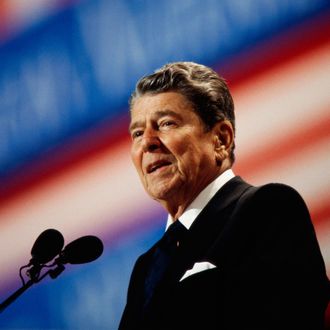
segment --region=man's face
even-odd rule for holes
[[[167,92],[154,95],[148,94],[136,99],[131,110],[131,120],[130,131],[132,139],[131,156],[145,189],[151,197],[159,201],[179,203],[190,203],[206,185],[210,183],[218,174],[215,157],[214,146],[214,135],[212,131],[207,132],[201,120],[194,111],[192,106],[182,94],[174,92]]]

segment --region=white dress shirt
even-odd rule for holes
[[[216,193],[222,186],[235,176],[232,170],[228,169],[219,176],[206,187],[202,191],[188,207],[180,217],[179,220],[188,230],[190,227],[202,210]],[[166,230],[173,222],[171,215],[168,215]]]

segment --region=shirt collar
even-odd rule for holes
[[[187,208],[184,212],[180,217],[179,221],[188,229],[189,229],[192,224],[202,210],[216,193],[222,186],[235,176],[231,168],[225,171],[201,191],[199,195],[195,199]],[[166,230],[174,221],[169,213],[167,220]]]

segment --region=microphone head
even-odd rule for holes
[[[50,261],[57,255],[60,253],[64,245],[64,239],[61,233],[54,229],[47,229],[39,235],[34,244],[31,250],[32,259],[31,259],[30,263],[35,264],[44,264]]]
[[[60,254],[59,258],[56,261],[61,264],[69,263],[72,264],[78,264],[87,263],[93,261],[99,257],[103,252],[103,244],[101,240],[95,236],[87,235],[89,236],[84,236],[77,239],[68,244]]]

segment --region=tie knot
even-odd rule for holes
[[[183,239],[186,234],[188,233],[188,229],[178,220],[175,221],[175,222],[170,225],[164,235],[164,239],[165,239],[167,243],[171,244],[172,243],[176,243]]]

